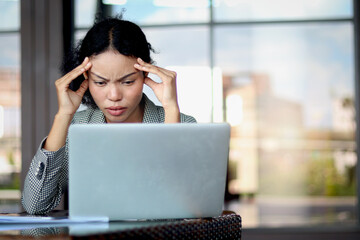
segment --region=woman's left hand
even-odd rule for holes
[[[159,67],[153,65],[145,62],[139,57],[137,60],[138,63],[134,65],[135,68],[146,73],[145,84],[149,86],[154,92],[156,96],[161,103],[166,112],[167,110],[174,111],[174,110],[179,111],[177,99],[176,80],[176,76],[177,76],[176,72],[172,71]],[[148,77],[148,72],[159,76],[162,82],[158,83]]]
[[[148,85],[154,92],[156,96],[161,103],[164,109],[165,113],[165,123],[173,123],[180,122],[180,113],[178,104],[177,99],[176,80],[176,76],[177,76],[176,72],[155,66],[149,63],[144,62],[140,57],[137,60],[138,63],[134,65],[135,68],[146,73],[144,81],[146,85]],[[148,77],[148,72],[159,76],[162,82],[158,83]]]

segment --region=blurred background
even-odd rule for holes
[[[355,38],[358,33],[354,25],[354,0],[303,0],[299,1],[273,0],[82,0],[68,1],[64,0],[62,25],[63,37],[60,41],[62,53],[78,42],[92,25],[97,15],[112,15],[123,14],[124,19],[132,21],[141,26],[156,53],[152,55],[157,65],[177,71],[178,96],[181,112],[194,116],[200,122],[227,122],[231,124],[231,136],[227,187],[224,207],[242,215],[244,228],[323,226],[354,226],[358,224],[357,165],[356,143],[355,78]],[[37,98],[45,94],[39,90],[21,88],[34,76],[27,75],[21,57],[27,50],[24,46],[30,38],[21,35],[28,29],[20,24],[27,21],[20,9],[26,9],[25,1],[13,0],[0,0],[0,212],[20,212],[20,191],[24,175],[40,141],[48,133],[47,128],[31,143],[34,147],[30,150],[23,144],[29,144],[29,123],[34,116],[26,114],[37,101],[30,103],[21,99],[31,91]],[[57,104],[40,102],[49,108],[47,118],[55,113]],[[55,79],[44,79],[52,90]],[[158,103],[151,91],[145,88],[147,95]],[[60,59],[54,65],[58,74]],[[50,46],[47,54],[52,55]],[[49,42],[58,41],[50,38]]]

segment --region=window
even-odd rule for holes
[[[0,91],[0,210],[3,212],[15,212],[20,210],[19,204],[20,194],[19,190],[20,186],[21,158],[21,119],[20,110],[21,106],[20,85],[20,35],[19,31],[20,27],[20,1],[0,1],[0,82],[1,86]]]
[[[268,1],[266,0],[255,0],[251,1],[247,0],[243,1],[235,0],[213,0],[214,4],[214,20],[218,22],[253,21],[279,21],[302,20],[311,20],[309,19],[318,20],[344,18],[351,18],[353,13],[352,2],[351,0],[307,0],[297,1],[275,0]]]
[[[253,226],[264,225],[292,225],[314,223],[337,222],[339,215],[346,216],[343,220],[347,222],[355,221],[355,182],[356,157],[354,135],[355,131],[354,92],[353,34],[351,23],[310,23],[312,24],[254,26],[250,28],[246,26],[219,26],[215,28],[215,65],[223,70],[225,113],[226,119],[232,126],[232,132],[230,156],[230,163],[236,170],[229,184],[231,194],[240,195],[241,200],[237,211],[244,211],[249,206],[247,197],[256,201],[256,211],[245,217],[254,220]]]
[[[147,40],[151,43],[157,54],[153,54],[153,58],[157,65],[177,72],[177,87],[179,104],[182,112],[194,116],[200,122],[210,122],[212,117],[211,113],[212,103],[211,72],[208,53],[209,45],[207,39],[209,35],[209,31],[208,27],[200,26],[187,26],[183,27],[144,28],[144,31],[147,37]],[[145,85],[145,94],[154,102],[158,105],[161,105],[149,87]],[[201,98],[198,98],[198,89],[202,89]],[[161,81],[154,75],[150,75],[154,80]],[[181,41],[178,41],[179,36],[181,36]],[[197,99],[196,103],[191,99]]]
[[[226,208],[238,212],[245,220],[243,224],[244,228],[261,227],[282,227],[333,224],[356,224],[358,220],[355,214],[357,201],[356,185],[358,181],[355,174],[357,164],[355,134],[355,92],[353,10],[352,1],[346,0],[291,1],[281,0],[245,0],[179,1],[103,0],[93,4],[92,9],[102,9],[104,14],[117,15],[124,10],[124,18],[138,23],[144,30],[149,41],[159,54],[152,55],[157,65],[177,70],[180,107],[182,111],[195,116],[199,122],[211,122],[226,121],[231,124],[231,144],[229,160],[229,178]],[[75,35],[79,39],[86,29],[78,26]]]
[[[133,21],[141,25],[149,25],[195,23],[205,23],[209,21],[210,15],[208,9],[210,2],[209,0],[181,0],[183,1],[175,0],[155,0],[151,1],[145,0],[133,0],[129,1],[125,0],[120,1],[104,0],[102,2],[107,10],[107,13],[114,15],[121,13],[124,8],[128,20]]]

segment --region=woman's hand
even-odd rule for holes
[[[58,112],[55,116],[54,121],[52,127],[43,147],[45,149],[49,151],[56,151],[65,145],[68,129],[71,122],[73,116],[80,105],[83,96],[88,87],[88,83],[86,71],[90,70],[91,64],[88,57],[86,57],[82,64],[77,67],[56,81],[55,84],[57,91],[59,108]],[[86,79],[82,83],[77,91],[72,91],[69,87],[70,83],[83,73]]]
[[[135,68],[146,73],[145,84],[149,86],[154,92],[156,96],[161,103],[165,111],[165,122],[180,122],[180,113],[177,99],[176,80],[176,72],[161,68],[145,62],[139,57],[137,60],[138,63],[134,65]],[[162,82],[158,83],[148,77],[148,72],[159,76]]]
[[[73,115],[79,107],[84,94],[88,87],[88,82],[86,72],[90,69],[91,65],[87,56],[82,64],[77,67],[56,81],[55,84],[57,92],[59,109],[57,114],[64,115]],[[72,91],[69,87],[70,83],[76,78],[84,73],[85,79],[82,83],[77,91]]]

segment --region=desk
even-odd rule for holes
[[[14,229],[10,230],[0,231],[0,238],[3,239],[88,239],[92,240],[95,239],[241,239],[241,217],[231,212],[224,212],[222,216],[214,218],[183,220],[129,222],[119,221],[106,223],[68,224],[52,226],[44,224],[31,224],[13,225]],[[64,211],[56,211],[49,215],[54,216],[64,215]]]

